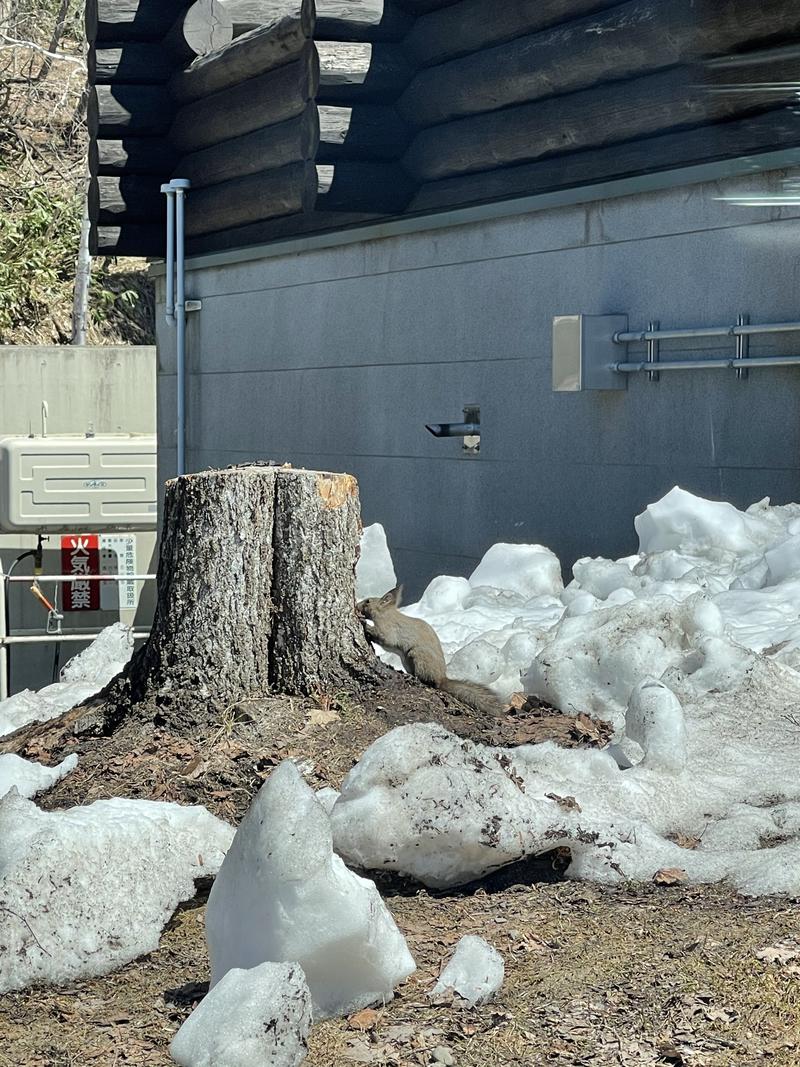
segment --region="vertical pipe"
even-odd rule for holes
[[[185,192],[191,186],[188,179],[173,179],[171,184],[175,192],[175,245],[176,279],[175,307],[176,323],[177,399],[177,476],[186,474],[185,451],[186,350],[185,339],[186,318],[185,301]]]
[[[166,204],[166,299],[165,316],[167,324],[172,326],[175,322],[174,295],[175,252],[175,191],[171,183],[161,184],[161,192],[165,194],[167,199]]]
[[[7,699],[9,695],[9,668],[10,646],[0,643],[0,701]],[[3,574],[2,564],[0,562],[0,639],[7,637],[6,616],[6,599],[8,592],[7,583]]]

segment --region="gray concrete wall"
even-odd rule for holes
[[[730,371],[675,372],[652,384],[640,374],[623,393],[554,394],[551,390],[551,325],[554,314],[627,312],[632,329],[657,318],[665,328],[730,323],[743,311],[756,321],[800,319],[800,208],[740,208],[717,198],[740,192],[779,190],[784,173],[774,172],[507,217],[425,232],[191,270],[187,294],[204,302],[189,324],[188,459],[190,470],[266,456],[304,466],[353,472],[360,481],[364,521],[385,524],[399,575],[414,595],[437,572],[468,574],[487,547],[497,540],[540,542],[553,547],[567,567],[582,554],[616,556],[636,549],[632,517],[677,483],[694,492],[744,505],[769,494],[776,503],[800,498],[800,369],[761,369],[739,383]],[[174,335],[159,325],[159,434],[163,475],[174,472]],[[465,402],[481,405],[481,456],[464,459],[458,440],[436,440],[423,429],[426,422],[459,419]],[[751,355],[800,352],[800,335],[753,341]],[[729,342],[664,345],[664,356],[729,353]]]

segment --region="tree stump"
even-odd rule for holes
[[[357,482],[351,475],[255,465],[183,476],[167,483],[158,578],[158,602],[149,642],[130,663],[127,680],[134,700],[168,701],[180,694],[227,704],[273,692],[307,695],[378,679],[385,673],[366,639],[355,612],[355,571],[361,527]]]

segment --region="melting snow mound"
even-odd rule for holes
[[[331,816],[336,850],[348,861],[368,870],[386,868],[407,874],[434,888],[460,885],[518,859],[566,845],[571,851],[570,877],[607,882],[651,879],[663,867],[679,867],[693,883],[726,881],[745,894],[786,893],[800,896],[800,790],[794,746],[787,743],[788,713],[800,703],[800,675],[778,664],[758,659],[739,686],[727,693],[697,699],[691,690],[645,683],[633,700],[630,720],[645,755],[637,765],[623,771],[608,751],[562,748],[550,742],[507,749],[493,748],[457,738],[436,724],[415,724],[397,728],[376,741],[346,777]],[[680,835],[694,847],[681,847],[669,838]]]
[[[286,760],[273,771],[246,813],[212,888],[206,914],[206,932],[212,968],[212,990],[231,968],[251,968],[265,961],[297,961],[303,969],[312,997],[316,1019],[349,1013],[392,998],[394,987],[417,969],[405,941],[372,882],[349,871],[334,852],[328,816],[292,761]]]
[[[121,623],[114,623],[103,630],[88,647],[72,658],[62,669],[61,680],[36,691],[24,690],[0,702],[0,738],[32,722],[51,720],[97,693],[124,669],[131,656],[134,645],[131,628]]]
[[[305,1057],[311,1021],[311,999],[302,969],[295,963],[263,963],[249,970],[231,968],[205,997],[181,1027],[170,1045],[170,1055],[182,1067],[298,1067]]]
[[[21,797],[30,798],[49,789],[77,767],[78,757],[74,752],[67,756],[61,763],[54,767],[49,767],[23,758],[13,753],[0,755],[0,799],[15,788]]]
[[[500,953],[483,938],[476,935],[466,935],[459,940],[452,957],[441,973],[439,978],[431,993],[432,998],[440,997],[449,989],[453,990],[472,1007],[486,1002],[500,989],[504,978],[504,962]]]
[[[157,947],[161,931],[180,901],[193,897],[195,878],[216,873],[234,830],[202,808],[142,800],[112,799],[57,812],[45,812],[13,790],[0,801],[0,963],[0,993],[39,983],[63,984],[77,978],[104,974]]]

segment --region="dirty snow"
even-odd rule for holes
[[[303,969],[312,995],[315,1019],[345,1014],[392,999],[394,987],[416,969],[404,939],[372,882],[357,876],[334,854],[329,818],[291,759],[276,768],[258,793],[245,816],[213,886],[206,912],[206,933],[212,970],[212,989],[231,968],[251,968],[265,961],[297,961]]]
[[[499,952],[482,937],[475,935],[465,935],[459,941],[451,958],[443,969],[438,980],[431,993],[432,998],[442,997],[450,988],[467,1002],[470,1007],[486,1002],[498,991],[503,982],[505,970],[503,959]]]
[[[104,629],[90,645],[71,659],[61,671],[61,680],[34,692],[30,690],[23,690],[0,702],[0,738],[35,721],[48,721],[82,702],[98,692],[123,670],[133,651],[132,629],[121,623],[115,623]]]
[[[54,767],[49,767],[23,758],[13,753],[0,755],[0,799],[14,787],[21,797],[30,798],[49,789],[77,767],[78,757],[75,753],[70,754],[59,764]]]
[[[0,993],[38,983],[64,984],[77,978],[103,974],[157,947],[161,931],[180,901],[193,897],[195,878],[215,874],[233,837],[234,829],[200,807],[131,799],[100,800],[90,805],[47,813],[13,790],[0,801],[0,985]]]
[[[298,1067],[305,1057],[311,1021],[311,998],[302,969],[295,963],[263,963],[251,969],[230,969],[205,997],[183,1024],[170,1045],[170,1055],[182,1067]]]
[[[331,815],[337,851],[360,867],[400,870],[435,887],[459,884],[515,859],[564,844],[572,849],[571,875],[601,880],[650,879],[661,867],[681,867],[691,882],[726,880],[745,893],[800,892],[800,785],[795,754],[800,728],[800,548],[800,505],[771,506],[766,499],[741,512],[728,503],[704,500],[676,487],[635,519],[640,553],[617,560],[583,558],[573,566],[574,579],[563,589],[553,554],[540,546],[493,546],[470,577],[434,578],[417,604],[403,610],[432,624],[441,638],[451,676],[483,681],[504,697],[522,688],[568,712],[588,712],[613,723],[615,746],[606,752],[566,751],[549,744],[504,751],[462,742],[433,725],[404,727],[377,740],[347,777]],[[696,838],[695,848],[680,847],[669,837]]]

